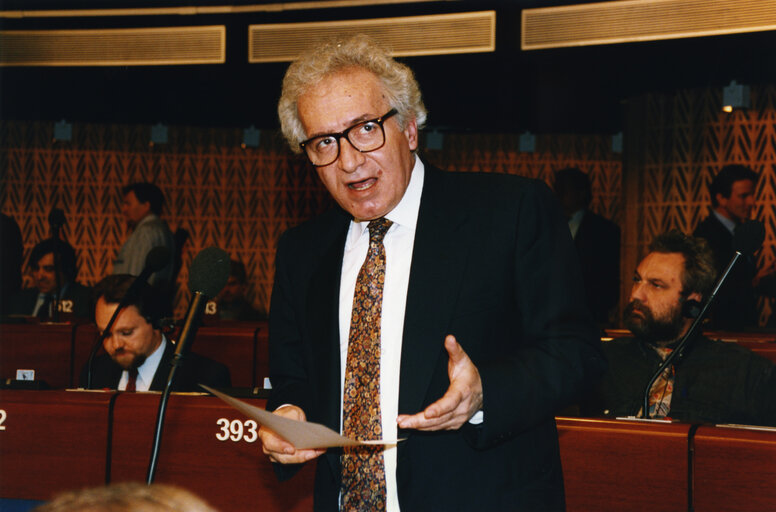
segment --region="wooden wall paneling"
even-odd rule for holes
[[[0,179],[0,204],[4,212],[13,216],[21,226],[27,256],[34,245],[48,236],[47,216],[52,206],[64,209],[68,220],[61,233],[77,250],[80,266],[79,281],[92,285],[109,272],[116,254],[129,232],[120,211],[121,187],[134,180],[154,181],[166,195],[167,202],[163,215],[173,231],[181,227],[191,235],[183,251],[174,311],[177,318],[184,316],[189,300],[188,268],[197,252],[215,244],[244,262],[250,279],[248,296],[259,310],[268,311],[274,270],[274,253],[277,239],[284,230],[330,207],[333,203],[315,173],[303,157],[292,153],[278,133],[263,133],[259,148],[240,148],[241,130],[221,128],[169,127],[167,144],[149,145],[150,126],[102,125],[74,125],[72,141],[53,141],[53,123],[1,121],[0,158],[5,172]],[[458,171],[497,172],[534,177],[552,184],[554,170],[575,164],[590,174],[594,187],[594,210],[618,222],[620,214],[620,156],[610,152],[610,136],[593,135],[537,135],[535,153],[520,153],[518,134],[447,134],[444,150],[421,152],[436,166]]]

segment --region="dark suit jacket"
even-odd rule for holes
[[[201,383],[216,388],[229,387],[231,383],[229,371],[225,365],[194,353],[189,353],[185,358],[183,364],[176,372],[175,381],[171,390],[185,392],[204,391],[197,385]],[[93,361],[91,389],[117,389],[123,369],[111,359],[109,355],[103,354]],[[152,391],[163,391],[170,373],[172,360],[175,352],[175,346],[168,342],[150,387]],[[85,388],[87,381],[87,368],[85,364],[80,377],[80,386]]]
[[[83,319],[93,319],[94,309],[93,293],[92,288],[84,286],[76,282],[71,282],[65,289],[60,300],[60,311],[62,319],[66,319],[68,316]],[[9,314],[24,315],[32,315],[36,304],[39,293],[38,288],[28,288],[20,291],[14,298],[9,306]]]
[[[581,278],[568,228],[548,187],[534,180],[502,175],[446,173],[427,166],[411,266],[402,345],[399,398],[399,414],[417,413],[442,396],[449,386],[444,336],[453,333],[480,371],[484,394],[484,423],[477,427],[468,424],[458,431],[432,432],[400,431],[397,474],[399,501],[403,511],[462,510],[563,510],[564,498],[554,413],[573,400],[584,384],[604,369],[596,330],[584,305]],[[341,266],[349,216],[338,209],[288,231],[279,240],[270,321],[270,371],[273,388],[269,409],[288,403],[299,405],[311,420],[339,431],[341,402],[338,315]],[[330,450],[318,461],[315,494],[316,510],[336,510],[340,476],[339,450]],[[292,472],[292,468],[278,467],[283,477]]]
[[[608,322],[610,310],[615,307],[619,299],[620,283],[620,244],[621,236],[619,226],[613,222],[586,209],[574,241],[579,255],[588,304],[596,321],[603,324]]]
[[[776,426],[776,367],[774,363],[734,343],[712,341],[702,336],[696,336],[686,350],[682,359],[675,364],[676,373],[669,413],[670,418],[685,422],[727,423]],[[641,410],[646,386],[663,361],[654,349],[645,341],[633,338],[622,338],[604,343],[603,348],[609,364],[609,369],[601,380],[597,393],[593,396],[599,401],[590,413],[599,416],[604,410],[611,417],[635,415]]]
[[[756,274],[756,267],[752,257],[745,257],[740,259],[732,270],[726,282],[719,291],[716,297],[716,301],[710,316],[710,325],[715,329],[733,331],[739,331],[758,326],[758,313],[756,293],[751,281]],[[733,236],[715,216],[711,214],[696,227],[693,235],[706,239],[713,253],[717,272],[721,274],[734,255],[733,242]]]

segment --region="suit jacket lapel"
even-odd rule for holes
[[[123,373],[123,368],[116,363],[107,354],[103,357],[107,358],[107,364],[103,370],[95,369],[92,378],[92,385],[91,389],[99,389],[103,387],[107,387],[111,389],[117,389]],[[104,382],[104,385],[100,385],[99,382]]]
[[[174,353],[174,346],[163,339],[162,341],[165,345],[164,352],[154,375],[151,385],[149,389],[155,391],[163,391],[171,369],[171,363]],[[171,389],[177,389],[181,386],[179,384],[182,378],[182,366],[176,371],[175,384]]]
[[[321,390],[331,390],[321,396],[323,406],[321,410],[322,423],[339,432],[341,411],[341,385],[339,317],[339,298],[342,262],[345,242],[350,219],[344,215],[334,222],[330,246],[324,252],[319,265],[311,280],[308,296],[308,313],[307,324],[310,336],[313,341],[312,356],[319,374],[316,382],[311,382]],[[331,466],[333,475],[339,475],[339,451],[328,450],[326,457]]]
[[[400,373],[399,414],[413,414],[421,411],[434,370],[444,348],[443,343],[449,324],[468,251],[461,248],[461,230],[466,225],[467,213],[459,209],[445,192],[444,187],[449,185],[442,172],[427,165],[413,251],[404,326]]]

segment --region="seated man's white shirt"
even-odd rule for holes
[[[151,355],[147,357],[143,364],[138,369],[138,375],[136,381],[136,391],[149,391],[155,374],[160,363],[167,343],[166,335],[162,334],[162,341],[159,346]],[[118,390],[126,390],[129,377],[128,371],[124,370],[118,386]]]
[[[37,316],[41,308],[45,303],[48,296],[54,296],[54,293],[47,294],[39,293],[37,298],[36,303],[31,313],[32,316]],[[68,288],[70,283],[68,282],[61,286],[59,294],[58,299],[61,300]],[[53,307],[50,303],[49,307],[52,308]],[[50,313],[54,313],[51,310]]]

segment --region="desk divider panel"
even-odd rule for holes
[[[771,511],[776,510],[776,431],[767,431],[706,426],[702,426],[697,429],[694,439],[694,512],[714,512]]]
[[[0,390],[0,418],[2,422],[0,433],[0,498],[48,500],[58,493],[69,490],[104,485],[106,481],[110,411],[115,392],[43,391]]]
[[[239,510],[286,511],[312,511],[312,496],[314,469],[315,464],[308,464],[289,481],[279,483],[266,456],[262,453],[257,434],[258,426],[215,397],[192,394],[172,394],[169,400],[155,481],[179,485],[192,491],[223,511]],[[160,394],[155,393],[123,393],[117,398],[114,413],[112,444],[111,482],[145,481],[150,454]],[[260,399],[247,399],[250,404],[265,407],[265,401]]]
[[[28,369],[35,370],[35,380],[44,381],[50,388],[63,389],[70,387],[71,377],[70,363],[72,355],[73,333],[74,325],[70,323],[45,323],[43,324],[0,324],[0,380],[15,379],[17,369]]]
[[[690,424],[659,424],[638,422],[558,417],[557,422],[568,512],[620,512],[624,510],[632,512],[668,512],[688,510],[689,468],[688,457]]]

